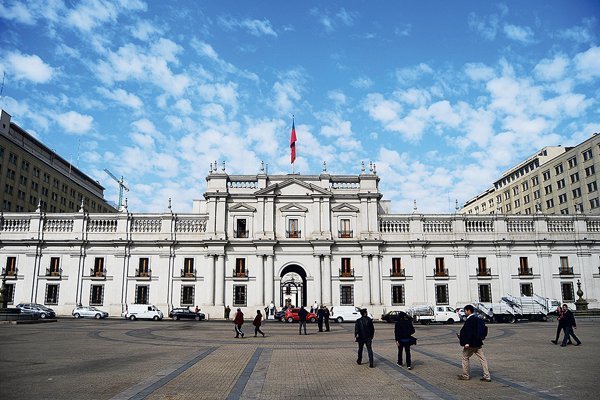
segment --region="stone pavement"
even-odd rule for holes
[[[489,363],[493,381],[489,383],[478,381],[482,370],[475,359],[472,363],[472,380],[458,382],[461,349],[455,336],[461,325],[416,326],[419,345],[412,347],[414,369],[409,371],[396,365],[396,349],[393,339],[393,324],[376,323],[375,368],[356,364],[356,345],[353,340],[353,324],[332,324],[332,332],[317,333],[316,324],[308,324],[309,335],[298,335],[297,325],[268,320],[262,328],[268,337],[254,337],[250,320],[244,325],[245,339],[234,339],[233,323],[218,321],[167,321],[83,320],[59,319],[58,323],[37,325],[0,325],[0,399],[242,399],[323,398],[341,399],[366,398],[394,399],[551,398],[595,398],[600,387],[600,320],[579,319],[576,333],[583,342],[582,346],[558,347],[549,342],[555,335],[556,322],[540,322],[491,325],[484,349]]]

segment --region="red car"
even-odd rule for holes
[[[299,321],[299,317],[298,313],[300,309],[301,308],[288,308],[285,313],[285,320],[290,323],[292,322]],[[307,322],[315,322],[317,319],[316,313],[308,312],[307,319],[306,317]]]

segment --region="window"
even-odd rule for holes
[[[101,277],[105,276],[106,271],[104,267],[104,258],[100,257],[96,257],[94,261],[94,267],[92,271],[92,276]]]
[[[32,180],[31,185],[31,190],[37,192],[39,187],[39,184],[37,182],[33,182]]]
[[[519,188],[520,187],[516,186],[514,187],[513,188],[513,195],[517,195],[519,192]]]
[[[20,184],[21,184],[25,186],[27,185],[27,181],[28,181],[27,177],[26,177],[22,175],[21,174],[19,180]]]
[[[30,163],[24,160],[22,160],[21,167],[22,170],[28,172],[26,171],[30,171],[29,170]]]
[[[15,179],[15,171],[14,171],[9,168],[7,168],[6,178],[13,180]]]
[[[50,260],[50,264],[47,273],[47,275],[52,276],[59,276],[60,274],[60,258],[58,257],[51,257]]]
[[[194,271],[194,259],[192,258],[184,258],[184,267],[182,270],[182,276],[185,277],[191,277],[195,276]]]
[[[562,282],[561,284],[561,288],[562,298],[563,302],[574,302],[575,300],[573,284],[572,282]]]
[[[517,198],[514,202],[514,204],[515,208],[519,208],[520,206],[520,200],[518,199]]]
[[[44,173],[43,176],[43,180],[45,183],[49,183],[50,181],[50,176],[46,173]]]
[[[587,184],[588,191],[589,193],[597,191],[597,182],[595,181],[592,182]]]
[[[558,189],[561,189],[565,187],[565,180],[563,179],[561,179],[557,181],[557,185]]]
[[[42,187],[42,195],[47,197],[49,192],[48,188],[44,187]]]
[[[545,193],[547,195],[551,194],[552,192],[552,185],[548,185],[544,187]]]
[[[590,200],[590,208],[593,209],[600,207],[600,198],[598,197],[595,198]]]
[[[5,284],[6,293],[5,294],[7,301],[8,304],[14,304],[14,297],[15,285],[13,284],[7,284],[9,283]]]
[[[572,183],[574,183],[579,181],[579,176],[578,172],[576,172],[570,175],[571,184]]]
[[[530,203],[530,195],[526,194],[528,195],[524,195],[523,200],[524,204],[526,204]]]
[[[519,275],[531,275],[532,273],[528,266],[528,258],[526,257],[520,257],[519,262]]]
[[[531,208],[526,208],[525,210],[525,214],[531,214]]]
[[[7,256],[6,271],[6,275],[11,276],[12,276],[16,275],[17,271],[16,264],[16,257],[10,256],[8,258]]]
[[[492,302],[491,289],[491,285],[489,284],[479,284],[478,287],[479,297],[479,301],[482,302],[488,303]]]
[[[549,209],[554,207],[554,200],[552,199],[550,199],[546,201],[546,208]]]
[[[539,190],[535,190],[534,193],[534,199],[539,199],[540,197],[540,192]]]
[[[40,169],[36,167],[33,167],[33,176],[37,178],[39,178],[40,174]]]
[[[354,305],[353,294],[353,285],[341,285],[340,288],[340,305]]]
[[[149,286],[147,285],[136,285],[135,298],[135,304],[148,304],[149,302]]]
[[[91,286],[90,295],[90,305],[92,305],[97,306],[95,305],[101,306],[103,305],[104,287],[103,285],[93,285]]]
[[[195,302],[194,297],[195,287],[193,286],[182,286],[181,293],[181,305],[184,306],[189,306],[194,305]]]
[[[146,277],[150,276],[149,263],[149,258],[140,258],[139,261],[138,266],[138,270],[136,276],[141,277]]]
[[[577,159],[578,158],[574,157],[568,160],[569,169],[570,168],[574,168],[573,167],[577,166]]]
[[[301,232],[299,229],[299,223],[298,219],[288,219],[288,228],[287,237],[290,238],[300,238],[301,236]]]
[[[529,182],[527,181],[526,181],[522,183],[522,190],[524,191],[528,190],[529,186]]]
[[[572,190],[573,198],[577,198],[581,197],[581,188],[576,188]]]
[[[247,302],[247,290],[246,285],[234,285],[233,290],[234,290],[233,299],[233,305],[236,306],[246,306]]]
[[[520,286],[521,292],[521,296],[527,296],[531,297],[533,294],[533,285],[530,283],[522,283]]]
[[[566,203],[567,201],[567,196],[566,194],[563,194],[559,195],[559,203],[562,204]]]
[[[246,277],[247,273],[245,263],[245,258],[236,258],[236,267],[234,272],[234,276],[239,277]]]
[[[566,274],[568,273],[572,274],[572,271],[569,266],[568,257],[564,256],[561,256],[560,259],[560,268],[559,272],[562,274]]]
[[[584,162],[591,159],[593,155],[592,153],[592,149],[591,148],[584,150],[582,153],[583,158]]]
[[[448,293],[448,286],[447,284],[439,285],[439,284],[435,286],[436,300],[436,304],[439,305],[445,305],[449,304]]]
[[[479,257],[478,260],[478,264],[477,275],[480,276],[487,276],[491,275],[491,271],[487,268],[487,261],[486,257]]]
[[[353,232],[350,228],[350,219],[340,219],[340,224],[339,237],[342,238],[352,238],[353,236]]]
[[[401,258],[392,258],[392,263],[391,276],[394,277],[399,277],[404,276],[404,272],[402,269]]]
[[[16,165],[18,158],[15,154],[11,153],[9,153],[9,158],[8,160],[10,164]]]
[[[558,175],[563,173],[563,167],[562,163],[555,166],[555,174]]]
[[[537,186],[539,183],[539,178],[538,176],[534,176],[533,178],[532,176],[532,184],[533,186]]]
[[[551,175],[550,176],[550,172],[551,171],[547,170],[543,172],[543,180],[546,181],[550,179]]]
[[[501,202],[502,204],[502,197],[503,196],[500,195],[496,196],[496,202],[500,204]]]
[[[594,165],[588,166],[590,167],[585,168],[586,177],[588,177],[595,174],[595,170]]]
[[[564,215],[568,215],[569,213],[569,212],[568,208],[565,208],[560,210],[560,214]]]
[[[509,203],[507,204],[506,205],[506,209],[507,213],[509,211],[511,211],[511,204]]]
[[[237,219],[236,222],[236,230],[234,233],[234,237],[239,238],[247,238],[249,237],[249,233],[247,229],[247,223],[246,219]]]
[[[392,288],[392,305],[405,305],[404,287],[403,285],[393,285]]]
[[[439,258],[435,258],[435,265],[434,276],[448,276],[446,268],[445,270],[444,258],[442,257],[437,257]]]
[[[340,276],[343,277],[352,277],[353,273],[351,265],[351,258],[343,258],[341,259],[341,263]]]
[[[506,191],[505,190],[504,195],[505,200],[506,200],[510,199],[510,192],[508,191]]]
[[[59,285],[57,284],[47,284],[46,287],[45,300],[45,304],[52,305],[57,305],[58,303],[59,291]]]

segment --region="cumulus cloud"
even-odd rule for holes
[[[142,100],[137,96],[122,89],[109,90],[105,88],[98,88],[97,91],[102,95],[108,99],[113,100],[120,104],[124,105],[130,108],[137,110],[141,109],[144,105]]]
[[[137,11],[146,9],[146,4],[139,0],[129,0],[116,3],[103,0],[86,0],[78,2],[74,8],[68,11],[65,21],[68,25],[76,28],[84,32],[88,32],[101,25],[110,22],[114,23],[117,19],[119,14],[124,11]]]
[[[370,78],[366,77],[363,76],[355,79],[350,82],[351,85],[356,88],[361,89],[366,89],[370,88],[373,84],[373,82]]]
[[[600,47],[591,47],[586,51],[582,53],[577,54],[574,59],[575,68],[577,72],[579,77],[584,80],[591,80],[600,77]]]
[[[17,80],[27,80],[36,83],[48,83],[53,77],[56,71],[51,66],[47,64],[38,56],[34,54],[34,55],[21,54],[20,52],[9,52],[6,56],[6,62],[5,67],[9,75],[12,73]]]
[[[505,25],[503,30],[505,35],[507,38],[524,44],[528,44],[534,42],[534,34],[531,28],[527,27],[523,27],[507,24],[509,25]]]
[[[58,124],[64,129],[66,133],[73,134],[84,134],[88,132],[92,129],[93,117],[88,115],[84,115],[74,111],[70,111],[65,113],[59,114],[55,117]]]
[[[558,55],[551,59],[546,59],[542,60],[535,66],[534,71],[538,79],[545,81],[554,81],[562,78],[566,72],[569,65],[569,60],[563,55]]]

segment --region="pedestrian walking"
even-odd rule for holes
[[[257,310],[257,314],[254,319],[253,324],[255,328],[255,333],[254,337],[257,337],[257,334],[260,333],[264,338],[265,334],[260,330],[260,327],[262,323],[262,315],[260,310]]]
[[[562,309],[563,307],[563,322],[564,326],[563,327],[564,333],[563,340],[560,347],[564,347],[567,345],[567,341],[572,337],[576,342],[575,346],[578,346],[582,344],[578,337],[574,334],[574,328],[576,328],[576,322],[573,314],[568,308],[567,304],[563,304]]]
[[[325,306],[324,313],[324,319],[325,327],[325,331],[328,332],[330,331],[330,323],[329,325],[330,312],[328,308],[328,307]]]
[[[230,314],[231,310],[229,306],[227,305],[224,310],[224,318],[227,320],[231,319],[230,318]]]
[[[242,330],[242,326],[244,322],[244,316],[240,308],[238,308],[233,322],[234,322],[236,335],[235,338],[238,338],[241,334],[241,338],[243,338],[244,334]]]
[[[487,362],[482,349],[483,343],[483,339],[485,339],[485,322],[474,314],[474,307],[471,305],[465,305],[464,311],[467,317],[458,335],[461,347],[463,345],[462,358],[462,374],[457,376],[459,380],[470,380],[470,364],[469,360],[472,355],[476,355],[480,362],[483,370],[483,376],[481,380],[486,382],[490,382],[491,378]]]
[[[299,334],[301,335],[302,328],[304,328],[304,334],[307,335],[306,328],[306,321],[308,314],[307,310],[305,310],[304,306],[301,306],[301,307],[298,313],[299,319]]]
[[[317,314],[318,330],[319,332],[323,332],[323,326],[325,310],[324,311],[324,306],[322,306],[318,309]]]
[[[552,343],[557,344],[560,337],[561,332],[564,330],[564,314],[561,306],[558,306],[556,310],[557,316],[557,321],[558,321],[556,333],[555,340],[551,340]],[[567,344],[572,344],[570,337],[569,336]]]
[[[411,345],[416,344],[416,339],[412,336],[415,332],[415,329],[413,325],[412,320],[405,312],[400,312],[396,323],[394,331],[396,344],[398,348],[397,365],[401,367],[403,363],[403,350],[406,355],[406,365],[408,370],[412,370],[412,363],[410,347]]]
[[[372,346],[372,341],[374,337],[375,328],[374,327],[373,322],[368,316],[367,309],[360,309],[361,317],[356,321],[354,334],[355,340],[358,344],[358,353],[357,364],[361,366],[364,346],[366,345],[369,359],[369,367],[373,369],[374,365]]]

